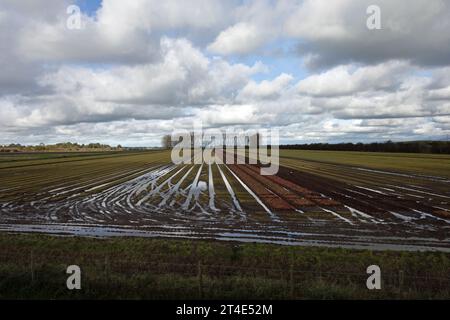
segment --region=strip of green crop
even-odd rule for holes
[[[416,174],[431,175],[450,177],[450,155],[444,155],[412,154],[356,152],[334,151],[288,150],[280,150],[281,164],[283,164],[285,159],[294,159],[327,163],[355,166],[365,168],[383,170],[389,170]]]
[[[374,299],[450,299],[450,279],[448,273],[450,269],[450,254],[431,252],[404,252],[334,249],[330,248],[293,247],[262,244],[164,239],[122,238],[100,239],[44,236],[40,235],[18,235],[0,234],[0,299],[71,299],[75,298],[106,299],[140,299],[144,298],[167,299]],[[82,273],[82,290],[66,290],[66,280],[68,276],[65,272],[67,266],[74,264],[80,266]],[[367,275],[366,268],[371,265],[380,265],[382,272],[382,290],[368,290],[366,286]],[[198,269],[200,262],[202,267],[202,292],[199,291]]]

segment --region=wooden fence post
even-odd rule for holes
[[[104,267],[105,276],[107,283],[109,280],[109,264],[108,257],[107,255],[105,256]]]
[[[404,274],[403,270],[399,270],[399,289],[401,290],[403,288],[404,280]]]
[[[31,277],[31,281],[33,284],[35,279],[34,270],[33,251],[31,249],[30,254],[30,271]]]
[[[293,263],[291,263],[290,268],[290,295],[291,299],[295,299],[295,295],[294,278],[294,267]]]
[[[199,294],[201,300],[203,297],[203,273],[201,260],[198,260],[198,278]]]

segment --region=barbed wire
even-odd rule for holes
[[[56,266],[64,266],[72,264],[78,264],[81,268],[94,269],[104,269],[106,265],[110,272],[127,273],[123,268],[128,269],[130,273],[137,269],[143,272],[153,272],[164,267],[171,267],[171,270],[162,270],[162,272],[175,272],[174,269],[186,269],[195,275],[200,264],[206,276],[208,270],[213,270],[220,274],[231,271],[243,271],[242,275],[248,276],[253,273],[261,274],[262,272],[280,275],[287,278],[291,274],[297,277],[301,274],[327,276],[367,277],[366,269],[362,269],[361,272],[344,270],[322,270],[300,269],[295,267],[295,262],[289,263],[284,268],[259,266],[253,265],[236,265],[214,264],[206,262],[194,256],[184,257],[180,257],[191,260],[191,262],[171,262],[154,260],[142,260],[138,257],[130,259],[122,259],[112,258],[109,254],[102,257],[76,256],[69,258],[32,255],[28,256],[24,255],[19,260],[17,255],[0,253],[0,263],[8,263],[25,266],[31,264],[35,270],[45,267],[49,264]],[[401,269],[391,269],[383,271],[383,278],[388,279],[397,279],[400,277],[410,280],[426,280],[450,282],[450,277],[441,276],[437,276],[430,274],[410,274]],[[167,258],[167,255],[157,254],[159,255],[146,255],[145,258],[152,257]]]

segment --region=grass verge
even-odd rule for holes
[[[94,239],[90,238],[60,237],[32,234],[0,234],[0,299],[208,299],[434,299],[450,299],[450,254],[426,252],[396,252],[303,247],[294,247],[260,244],[242,244],[201,240],[196,241],[190,240],[127,238]],[[371,291],[366,288],[366,267],[373,264],[380,265],[382,272],[382,290]],[[82,290],[69,291],[66,287],[66,267],[74,264],[80,266],[82,274]]]

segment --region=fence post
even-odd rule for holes
[[[202,265],[201,260],[198,260],[198,278],[199,294],[201,300],[203,297],[203,276]]]
[[[319,276],[319,281],[322,282],[322,273],[321,262],[319,258],[318,262]]]
[[[399,289],[401,290],[403,288],[404,280],[404,274],[403,270],[399,270]]]
[[[294,284],[294,267],[293,263],[291,263],[290,268],[290,295],[291,299],[295,299]]]
[[[34,270],[33,253],[32,249],[30,252],[30,267],[31,281],[33,285],[35,279]]]
[[[105,264],[104,267],[105,277],[107,283],[109,280],[109,274],[108,261],[108,257],[106,254],[104,264]]]

